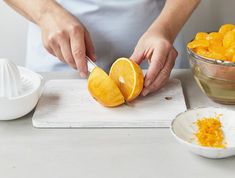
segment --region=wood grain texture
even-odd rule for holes
[[[186,106],[181,84],[180,80],[176,79],[171,79],[166,86],[156,93],[151,94],[146,97],[140,97],[136,100],[116,108],[107,108],[102,106],[93,99],[88,92],[87,87],[87,81],[79,79],[72,79],[70,80],[51,80],[47,82],[32,119],[34,127],[43,128],[71,128],[94,127],[100,128],[109,127],[169,127],[171,121],[177,114],[186,110]]]

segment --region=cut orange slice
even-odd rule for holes
[[[116,84],[101,68],[97,67],[90,73],[90,75],[88,79],[88,89],[92,96],[100,103],[105,106],[110,107],[114,107],[122,104],[126,101],[125,100],[120,90]]]
[[[127,58],[120,58],[116,60],[111,67],[109,75],[116,84],[120,90],[124,97],[127,102],[131,101],[138,97],[143,88],[144,78],[142,71],[138,64],[137,64],[133,61]]]

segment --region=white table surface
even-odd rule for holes
[[[190,178],[222,178],[234,178],[235,174],[235,157],[226,159],[214,160],[203,158],[195,155],[187,151],[179,144],[175,140],[168,129],[161,129],[157,128],[153,129],[37,129],[32,127],[31,121],[32,113],[22,118],[12,121],[0,121],[0,178]],[[200,90],[192,77],[190,70],[174,70],[172,76],[179,78],[182,82],[187,103],[188,108],[203,106],[220,106],[209,100]],[[76,78],[79,76],[75,73],[43,73],[44,79],[69,78]],[[235,106],[224,106],[230,108],[235,110]]]

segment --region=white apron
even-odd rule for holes
[[[97,64],[107,71],[114,60],[120,57],[130,57],[139,39],[148,28],[154,20],[160,13],[166,0],[58,0],[59,3],[74,15],[79,18],[88,30],[91,36],[95,48],[97,59]],[[55,57],[49,54],[44,48],[42,43],[40,30],[35,24],[30,24],[28,34],[27,53],[26,66],[31,69],[37,71],[63,71],[74,70],[62,63]],[[185,52],[182,38],[178,37],[175,44],[179,54],[175,67],[180,68],[187,67],[187,63],[185,57]],[[147,65],[146,63],[141,65],[146,69]]]

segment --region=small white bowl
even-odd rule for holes
[[[14,97],[0,97],[0,120],[9,120],[16,119],[23,116],[27,114],[31,111],[33,110],[37,103],[40,95],[42,76],[26,68],[22,67],[18,67],[20,73],[20,77],[22,82],[22,90],[24,91],[21,95]]]
[[[174,136],[180,143],[186,147],[192,152],[198,155],[209,158],[224,158],[228,157],[233,156],[235,155],[235,111],[223,108],[209,107],[205,107],[207,108],[199,108],[188,110],[176,116],[176,118],[172,121],[171,126],[171,131]],[[222,124],[222,129],[224,133],[226,144],[226,148],[215,148],[200,146],[197,142],[197,140],[194,134],[196,133],[197,129],[195,122],[199,119],[206,117],[214,117],[219,114],[222,114],[220,118],[220,120]]]

